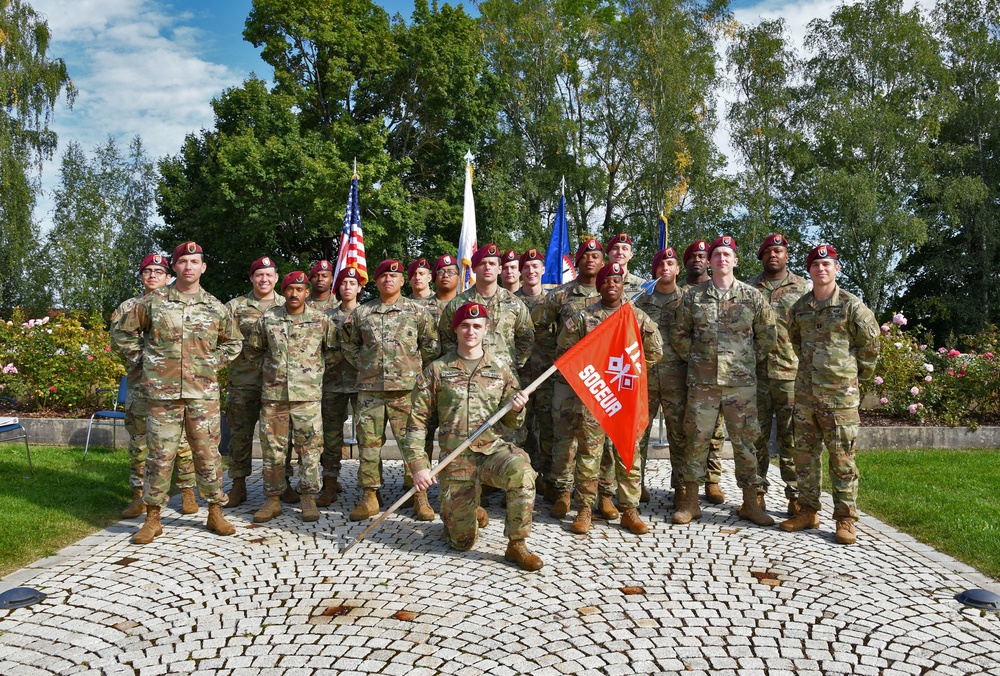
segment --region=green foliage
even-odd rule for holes
[[[117,393],[119,382],[125,371],[118,356],[111,352],[109,335],[100,316],[93,316],[86,325],[79,317],[66,314],[27,319],[23,311],[17,307],[7,322],[0,322],[0,395],[15,399],[26,410],[49,410],[85,414],[108,402],[107,398],[99,395],[96,389],[109,389]]]

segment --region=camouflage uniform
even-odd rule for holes
[[[553,438],[553,429],[551,423],[552,413],[553,381],[550,377],[534,391],[525,410],[525,425],[521,429],[518,441],[531,458],[532,466],[540,476],[545,476],[551,465]],[[522,387],[526,387],[551,366],[555,357],[539,339],[545,333],[539,330],[535,334],[535,343],[528,361],[517,371]],[[546,299],[545,292],[532,296],[525,295],[523,287],[514,293],[531,312]]]
[[[767,357],[776,343],[775,313],[759,291],[737,279],[728,291],[721,291],[709,280],[686,290],[675,319],[671,342],[679,357],[688,363],[687,377],[689,388],[685,420],[685,432],[688,438],[690,453],[682,483],[704,483],[711,430],[718,419],[720,408],[725,418],[733,446],[738,486],[742,488],[759,485],[754,444],[759,433],[756,402],[756,365]]]
[[[554,481],[560,491],[565,491],[575,480],[576,490],[575,499],[579,507],[593,506],[598,494],[598,480],[606,436],[602,427],[579,397],[575,397],[575,417],[580,423],[573,431],[578,449],[574,466],[560,458],[557,465],[565,472]],[[581,340],[617,309],[608,309],[599,301],[587,306],[574,317],[566,320],[557,338],[557,352],[560,356]],[[635,452],[631,472],[626,472],[619,454],[612,444],[614,476],[618,486],[619,506],[624,509],[637,507],[641,493],[642,459],[640,453]],[[663,353],[663,344],[656,324],[640,309],[634,310],[642,339],[646,366],[650,367],[660,359]]]
[[[248,359],[261,364],[263,424],[260,436],[264,461],[264,495],[278,497],[285,489],[285,456],[290,434],[301,465],[298,492],[318,494],[321,488],[319,465],[323,439],[321,400],[326,360],[333,361],[337,345],[336,324],[326,313],[306,306],[300,314],[289,314],[283,306],[268,309],[244,341],[244,353]]]
[[[360,488],[379,488],[382,482],[380,460],[381,449],[385,442],[385,428],[388,421],[397,442],[403,439],[410,406],[410,394],[423,367],[437,356],[439,345],[431,314],[421,305],[401,296],[394,304],[387,305],[375,299],[357,307],[344,323],[341,336],[341,348],[346,358],[358,371],[357,381],[359,417],[358,429],[360,458],[358,480]]]
[[[336,296],[336,294],[331,292],[327,298],[323,299],[318,299],[312,296],[312,293],[306,300],[306,304],[313,309],[322,312],[337,308],[340,303]]]
[[[430,463],[423,453],[427,421],[435,409],[441,422],[439,440],[442,456],[454,451],[513,396],[519,388],[519,383],[506,360],[485,349],[483,357],[471,371],[465,361],[454,351],[432,362],[418,379],[412,395],[412,405],[401,450],[412,473],[430,468]],[[482,485],[492,486],[507,492],[507,512],[504,535],[513,540],[526,538],[530,533],[535,490],[535,473],[525,452],[502,438],[503,428],[517,428],[523,423],[524,411],[516,412],[512,410],[495,426],[482,434],[440,473],[441,514],[447,540],[452,547],[462,551],[470,550],[477,540],[477,510]]]
[[[124,425],[130,436],[128,451],[130,459],[130,485],[134,488],[140,488],[144,485],[145,463],[148,456],[148,447],[146,439],[147,427],[147,405],[141,389],[142,366],[140,362],[127,371],[127,392]],[[196,484],[192,452],[185,435],[182,440],[178,451],[175,470],[177,475],[175,484],[178,489],[194,488]],[[112,333],[120,329],[121,318],[144,296],[140,295],[125,301],[113,312],[110,320]]]
[[[769,441],[773,416],[777,421],[777,436],[776,440],[781,478],[785,484],[785,497],[791,500],[797,498],[798,493],[794,460],[793,414],[794,404],[794,384],[798,362],[788,336],[788,314],[793,304],[810,289],[809,281],[789,272],[782,280],[770,281],[762,272],[747,283],[760,290],[773,309],[776,317],[777,344],[766,360],[757,365],[757,398],[760,435],[755,443],[759,473],[765,493],[769,485],[767,477],[770,462]]]
[[[835,518],[858,519],[856,504],[859,474],[855,462],[855,445],[860,425],[858,410],[860,402],[859,380],[869,380],[873,375],[879,351],[879,327],[873,314],[859,298],[837,286],[831,298],[818,301],[810,290],[791,307],[788,329],[791,343],[799,362],[795,386],[795,463],[798,480],[800,506],[818,512],[820,508],[821,460],[823,445],[828,449]]]
[[[521,368],[527,362],[534,345],[534,329],[531,317],[525,304],[511,292],[498,286],[496,292],[488,301],[481,296],[474,285],[451,300],[442,311],[438,324],[442,353],[454,351],[457,347],[457,336],[450,324],[457,309],[467,302],[478,302],[487,308],[489,318],[489,328],[483,342],[483,347],[492,351],[497,358],[504,359],[515,369]]]
[[[198,491],[207,502],[225,504],[228,498],[221,489],[221,458],[219,454],[219,392],[217,371],[237,357],[241,350],[242,336],[236,323],[224,305],[202,288],[195,294],[181,294],[172,284],[146,295],[124,314],[112,338],[130,368],[143,364],[142,387],[147,399],[147,440],[149,448],[145,479],[143,500],[147,505],[161,507],[167,503],[171,472],[184,429],[193,450]]]
[[[242,351],[230,366],[227,396],[226,417],[231,433],[229,450],[230,458],[228,471],[230,478],[244,478],[250,476],[252,469],[252,453],[253,435],[260,415],[262,378],[259,364],[253,364]],[[266,310],[276,305],[283,305],[285,299],[276,293],[271,301],[258,300],[252,291],[232,299],[225,305],[236,322],[242,335],[246,338]]]
[[[340,305],[325,312],[336,328],[337,353],[328,363],[323,379],[322,396],[323,452],[321,458],[322,474],[335,480],[339,479],[342,461],[344,440],[343,429],[351,409],[356,413],[358,409],[358,400],[356,384],[357,370],[350,362],[337,356],[342,357],[339,343],[343,335],[343,327],[350,314]]]

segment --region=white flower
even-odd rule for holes
[[[80,348],[80,352],[84,354],[88,353],[90,349],[89,345],[85,343],[86,344],[82,344]]]
[[[931,373],[935,370],[933,364],[928,363],[925,363],[924,362],[923,367],[927,372]]]
[[[893,344],[896,349],[901,349],[902,347],[902,343],[900,342],[897,342]]]

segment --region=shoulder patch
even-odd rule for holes
[[[572,317],[567,317],[564,324],[567,329],[573,331],[576,327],[576,323]]]

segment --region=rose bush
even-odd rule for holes
[[[42,409],[89,415],[94,409],[110,403],[107,396],[99,397],[96,389],[113,389],[116,393],[120,378],[126,373],[121,360],[111,349],[109,334],[100,315],[82,322],[82,317],[61,314],[35,319],[27,319],[20,309],[15,309],[8,321],[0,321],[0,389],[0,395],[15,399],[24,410],[31,411]]]

